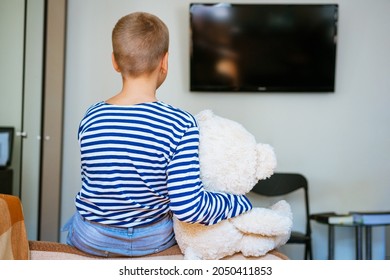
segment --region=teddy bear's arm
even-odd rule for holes
[[[280,201],[274,205],[270,208],[264,208],[256,207],[249,211],[245,213],[235,217],[230,220],[236,228],[245,233],[258,234],[265,236],[276,236],[289,234],[291,232],[292,224],[292,215],[290,206],[284,201]]]

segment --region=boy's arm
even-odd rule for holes
[[[241,196],[230,194],[206,191],[203,186],[200,176],[200,170],[198,153],[199,143],[199,131],[197,127],[193,127],[188,130],[181,140],[177,147],[176,152],[168,166],[167,175],[168,173],[168,191],[170,199],[170,207],[175,216],[182,221],[192,223],[200,223],[209,225],[214,224],[222,220],[234,217],[251,209],[252,205],[246,196]]]

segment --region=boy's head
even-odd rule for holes
[[[136,77],[143,74],[153,72],[158,66],[164,56],[168,52],[169,42],[169,34],[167,26],[157,17],[151,14],[142,12],[135,12],[127,15],[121,18],[116,24],[113,30],[112,35],[113,54],[120,71],[123,76],[131,76]]]

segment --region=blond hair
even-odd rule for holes
[[[169,34],[167,26],[157,17],[151,14],[143,12],[135,12],[122,17],[116,24],[112,32],[112,36],[113,54],[123,76],[138,76],[145,73],[149,73],[156,69],[163,56],[168,52],[169,42]]]

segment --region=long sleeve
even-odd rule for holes
[[[222,220],[234,217],[251,209],[252,205],[246,196],[242,196],[230,194],[206,191],[203,186],[200,176],[200,168],[198,151],[199,143],[199,132],[198,127],[192,127],[185,133],[176,149],[174,156],[168,166],[167,172],[168,176],[168,193],[170,200],[170,209],[179,220],[191,223],[199,223],[209,225],[217,223]]]

